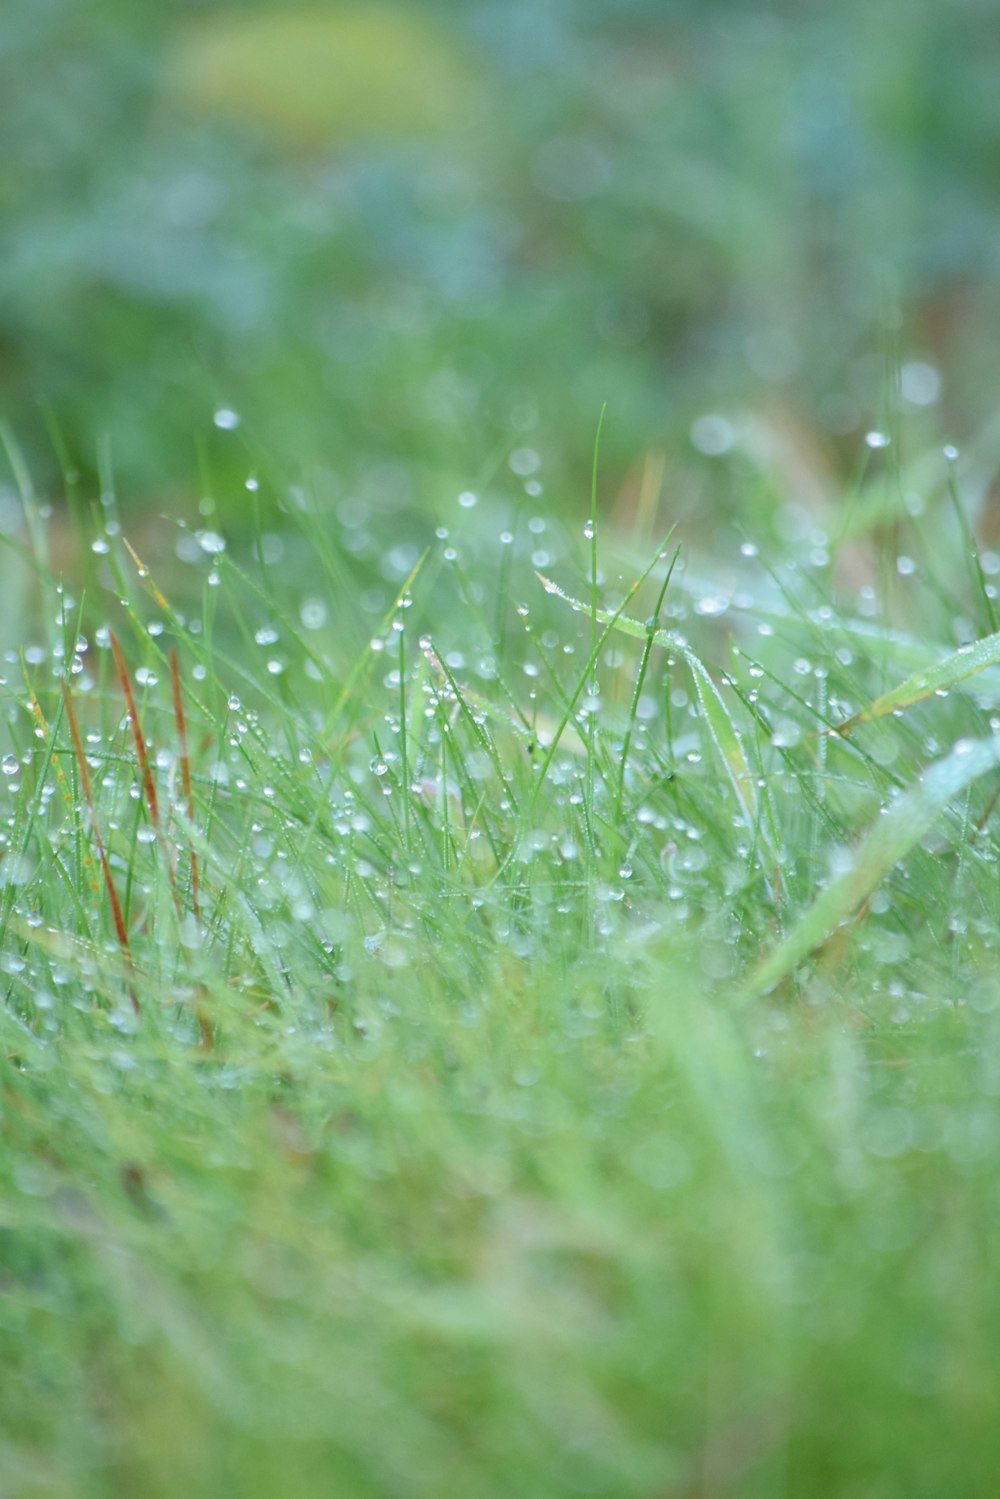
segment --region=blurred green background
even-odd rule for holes
[[[0,401],[40,484],[56,490],[62,468],[83,500],[97,494],[99,452],[111,453],[123,504],[188,509],[199,487],[199,443],[220,492],[247,474],[248,452],[286,479],[317,465],[333,484],[366,485],[392,507],[429,509],[518,452],[513,474],[557,506],[580,505],[601,403],[609,403],[606,450],[620,477],[655,451],[659,477],[727,450],[733,420],[751,411],[814,473],[842,474],[854,465],[866,430],[902,410],[960,443],[995,407],[992,337],[1000,307],[1000,36],[994,0],[869,0],[784,4],[657,0],[474,0],[419,4],[139,3],[135,0],[33,0],[0,8],[3,296],[0,300]],[[212,429],[216,409],[239,412],[239,435]]]

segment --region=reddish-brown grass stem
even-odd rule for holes
[[[136,702],[126,662],[117,637],[112,630],[109,637],[116,667],[125,697],[151,822],[157,833],[160,828],[158,799]]]
[[[93,835],[102,869],[111,907],[117,939],[131,967],[131,952],[127,928],[100,830],[89,773],[75,710],[67,681],[62,678],[62,693],[83,792],[90,813]],[[138,1014],[140,1008],[139,1001],[134,989],[130,984],[129,991],[133,1007]]]

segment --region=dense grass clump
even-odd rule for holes
[[[470,492],[420,544],[380,543],[365,575],[351,524],[299,489],[276,497],[282,527],[227,537],[217,515],[129,544],[110,498],[101,510],[86,587],[57,580],[54,523],[33,505],[8,576],[37,625],[4,660],[0,1228],[0,1487],[11,1496],[141,1495],[557,1496],[989,1495],[1000,1461],[997,1388],[1000,1117],[1000,888],[995,804],[1000,774],[996,556],[979,552],[940,476],[908,512],[845,511],[844,531],[690,557],[678,531],[653,548],[586,522],[584,545],[539,508],[503,514]]]

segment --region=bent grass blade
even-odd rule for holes
[[[981,776],[1000,765],[1000,737],[987,740],[959,741],[948,756],[932,765],[917,785],[903,795],[886,815],[882,815],[857,848],[849,868],[826,887],[775,951],[756,969],[743,993],[747,999],[764,995],[793,973],[800,963],[832,936],[858,910],[892,869],[917,845],[951,801]]]
[[[846,736],[858,725],[909,707],[939,692],[947,692],[973,675],[1000,664],[1000,632],[963,647],[932,666],[915,673],[887,693],[879,697],[867,708],[836,725],[830,732]]]
[[[759,813],[759,803],[754,776],[738,729],[713,679],[698,656],[672,632],[661,628],[653,629],[623,613],[597,610],[597,620],[606,626],[605,635],[613,629],[641,640],[671,650],[684,660],[691,675],[696,694],[713,743],[731,784],[745,822],[752,836],[763,843],[773,858],[774,850]],[[561,599],[577,612],[592,614],[591,606],[569,595],[541,573],[537,575],[548,593]]]
[[[592,622],[592,648],[587,662],[572,694],[567,701],[564,713],[548,746],[539,770],[532,801],[536,803],[542,786],[578,702],[592,676],[602,649],[613,629],[623,627],[621,622],[629,618],[622,613],[639,590],[663,555],[662,546],[645,570],[632,584],[618,609],[614,612],[597,608],[596,601],[587,605],[568,596],[553,582],[540,572],[535,573],[547,593],[558,596],[577,610],[588,614]],[[593,764],[594,750],[592,733],[587,740],[587,756],[588,776]],[[629,621],[648,641],[651,632],[634,621]],[[603,633],[597,634],[597,623],[605,626]],[[627,627],[625,633],[634,633]]]

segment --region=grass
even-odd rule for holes
[[[989,1495],[998,1469],[1000,1057],[997,675],[992,554],[979,553],[943,459],[915,508],[846,506],[844,534],[688,558],[682,533],[650,552],[603,531],[599,505],[581,536],[529,508],[511,517],[468,495],[422,554],[380,543],[377,560],[395,602],[370,629],[346,529],[301,491],[273,496],[283,530],[226,544],[216,515],[157,535],[156,557],[128,544],[111,500],[100,510],[86,590],[53,575],[46,521],[21,474],[33,547],[9,558],[39,629],[4,665],[2,1106],[5,1147],[0,1163],[0,1490],[19,1499],[120,1495],[566,1496]]]

